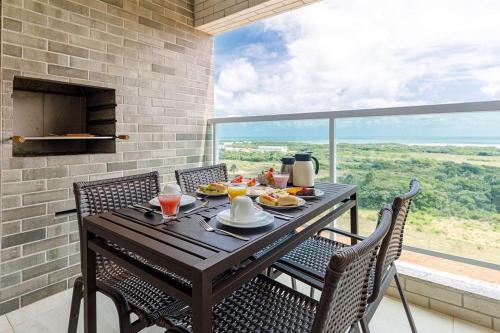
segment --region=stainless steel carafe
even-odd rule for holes
[[[282,163],[280,171],[281,173],[285,173],[289,174],[288,184],[293,184],[293,166],[295,162],[295,158],[291,156],[286,156],[281,159]]]

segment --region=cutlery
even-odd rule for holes
[[[184,212],[185,214],[189,214],[201,208],[203,208],[207,206],[208,205],[208,201],[203,201],[205,202],[201,202],[200,206],[196,207]]]
[[[132,205],[128,205],[127,208],[131,209],[144,214],[145,216],[150,217],[154,216],[154,214],[152,212],[145,209],[136,207]]]
[[[241,236],[221,229],[215,228],[214,228],[207,223],[204,219],[200,218],[199,219],[199,223],[205,230],[209,232],[213,232],[228,236],[229,236],[242,240],[246,241],[250,240],[250,238]]]
[[[283,215],[278,213],[278,214],[267,211],[266,211],[261,207],[259,205],[255,204],[255,206],[258,210],[267,212],[268,213],[277,218],[288,221],[292,219],[292,217],[286,216]]]
[[[291,219],[295,218],[296,217],[286,214],[276,211],[269,209],[265,208],[267,209],[263,209],[266,211],[274,215],[277,215],[285,217]]]
[[[162,213],[156,210],[142,205],[136,204],[132,205],[136,208],[139,208],[147,211],[153,213],[157,214],[162,215]]]

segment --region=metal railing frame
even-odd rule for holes
[[[337,119],[350,118],[382,117],[391,116],[404,116],[427,115],[462,113],[487,112],[496,112],[500,111],[500,101],[486,101],[482,102],[454,103],[445,104],[425,105],[349,110],[319,112],[263,115],[213,118],[207,120],[208,125],[211,126],[212,136],[212,159],[214,162],[218,161],[218,149],[217,126],[219,124],[260,122],[310,120],[329,120],[329,128],[330,178],[334,183],[337,179],[336,160],[336,140],[335,125]],[[495,264],[428,250],[410,246],[404,246],[407,250],[433,256],[500,271],[500,265]]]

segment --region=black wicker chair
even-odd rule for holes
[[[381,211],[379,217],[379,223],[375,231],[370,236],[353,246],[342,248],[334,253],[325,267],[326,274],[323,292],[319,302],[279,283],[263,275],[258,276],[213,307],[213,332],[315,332],[344,333],[351,327],[357,327],[366,310],[368,289],[370,276],[374,265],[378,247],[389,229],[392,217],[392,210],[388,204]],[[175,328],[167,329],[167,332],[190,332],[191,316],[190,312],[186,312],[184,317],[179,320]],[[367,327],[362,325],[363,332],[369,332]]]
[[[370,321],[392,279],[394,278],[413,333],[417,331],[408,305],[399,281],[394,263],[400,256],[402,249],[405,222],[409,211],[412,199],[419,193],[420,185],[417,180],[411,180],[409,192],[394,199],[392,206],[394,213],[389,232],[383,241],[377,259],[377,264],[371,275],[369,288],[370,298],[367,312],[362,321],[365,326]],[[311,286],[311,295],[312,297],[314,288],[322,290],[324,286],[324,279],[326,272],[324,268],[332,254],[349,245],[318,235],[324,231],[328,231],[359,240],[363,240],[364,238],[336,228],[324,228],[316,235],[312,237],[287,254],[274,264],[274,268],[291,276]]]
[[[157,325],[168,328],[171,324],[168,318],[177,316],[184,309],[185,305],[129,272],[101,255],[97,254],[97,290],[111,298],[116,306],[119,318],[120,332],[137,332],[148,326]],[[74,183],[74,190],[77,209],[79,230],[81,237],[83,219],[84,217],[124,207],[133,204],[140,204],[147,202],[158,194],[160,185],[158,172],[152,172],[146,174],[88,182]],[[77,331],[80,304],[83,294],[83,278],[79,277],[75,280],[68,327],[68,332],[73,333]],[[191,283],[169,272],[164,267],[150,265],[164,275],[166,279],[173,279],[184,284]],[[109,244],[117,249],[149,265],[147,261],[130,252],[115,245]],[[137,314],[138,319],[131,323],[131,313]]]
[[[207,184],[213,182],[227,182],[228,180],[227,166],[223,163],[211,166],[208,166],[186,169],[175,170],[175,174],[178,185],[180,186],[183,193],[187,193],[194,192],[198,189],[199,185]]]

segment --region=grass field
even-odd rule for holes
[[[500,149],[489,147],[467,147],[445,146],[437,147],[394,144],[338,144],[337,149],[337,182],[356,184],[359,189],[360,210],[359,214],[361,230],[365,235],[372,230],[376,221],[378,208],[384,203],[391,201],[394,196],[405,191],[411,178],[417,178],[421,182],[422,190],[412,208],[408,223],[405,244],[470,258],[493,263],[500,264]],[[231,146],[244,151],[220,151],[221,160],[227,163],[230,168],[234,165],[234,173],[251,177],[270,167],[278,168],[281,164],[279,160],[283,153],[266,153],[257,148],[262,145],[273,145],[286,146],[291,154],[302,149],[311,150],[320,161],[321,166],[318,180],[329,180],[329,162],[327,145],[281,142],[236,142]],[[340,225],[348,226],[346,221],[341,218]]]

